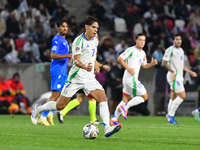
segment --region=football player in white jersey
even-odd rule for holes
[[[97,51],[97,46],[98,42],[95,37],[97,33],[99,26],[98,20],[92,16],[88,16],[85,20],[85,26],[86,32],[77,37],[74,41],[72,45],[73,66],[70,70],[68,78],[62,91],[60,96],[57,101],[58,102],[51,101],[41,106],[40,105],[36,105],[31,116],[32,124],[36,124],[40,113],[45,110],[60,110],[64,108],[68,103],[73,95],[80,89],[82,89],[86,95],[90,95],[99,102],[100,112],[100,116],[103,122],[105,134],[106,137],[109,137],[121,129],[122,125],[120,124],[114,126],[110,126],[109,122],[110,116],[108,108],[107,98],[104,90],[100,83],[95,79],[94,73],[94,69],[99,70],[97,63],[95,63],[95,59]]]
[[[146,56],[145,52],[141,49],[145,46],[146,39],[145,35],[141,33],[139,33],[136,37],[136,45],[128,48],[118,57],[118,61],[122,66],[125,70],[123,78],[123,99],[118,105],[113,116],[110,121],[110,124],[116,125],[119,124],[118,118],[120,114],[125,118],[123,119],[127,119],[127,117],[128,109],[133,106],[140,104],[147,100],[148,96],[145,88],[141,82],[138,79],[139,72],[141,67],[145,69],[151,68],[153,66],[157,64],[157,60],[156,60],[152,58],[151,63],[147,63]]]
[[[177,120],[176,122],[174,118],[175,114],[175,113],[180,104],[182,103],[186,96],[186,95],[183,83],[183,70],[189,73],[192,77],[196,77],[197,75],[196,73],[187,68],[184,64],[184,52],[182,48],[180,47],[182,42],[182,38],[181,38],[180,34],[176,34],[172,37],[173,43],[173,45],[166,49],[165,53],[163,57],[162,65],[167,68],[168,71],[167,76],[167,80],[170,86],[171,92],[171,97],[168,104],[168,114],[166,115],[167,119],[167,122],[173,124],[177,124]]]

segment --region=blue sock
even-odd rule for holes
[[[42,115],[40,115],[46,118],[50,111],[43,111]]]
[[[199,113],[200,111],[200,106],[198,109]]]

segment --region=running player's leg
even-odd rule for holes
[[[52,116],[49,116],[49,118],[47,122],[47,117],[49,113],[50,112],[52,111],[43,111],[41,115],[39,121],[38,119],[38,124],[46,126],[49,126],[54,124],[52,120],[53,113],[49,114]],[[60,94],[60,92],[56,91],[52,91],[52,95],[50,96],[49,101],[56,101]]]
[[[64,109],[61,110],[61,114],[64,116],[71,110],[77,106],[81,104],[79,103],[82,103],[85,97],[85,95],[83,91],[81,90],[80,89],[77,93],[77,98],[74,99],[69,102]]]
[[[91,99],[87,102],[89,103],[88,109],[90,114],[90,123],[97,124],[102,124],[102,122],[98,121],[96,115],[96,100],[93,98],[88,97]]]
[[[171,87],[170,88],[174,90],[171,90],[171,98],[173,101],[171,105],[171,107],[167,115],[166,116],[168,120],[168,123],[177,124],[177,123],[174,119],[175,113],[178,108],[185,98],[186,96],[185,90],[183,84],[183,82],[175,81],[176,82],[171,82],[170,85]]]

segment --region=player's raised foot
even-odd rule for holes
[[[47,120],[43,120],[39,119],[38,122],[39,125],[50,126],[51,126]]]
[[[94,122],[89,122],[96,125],[103,124],[103,122],[101,122],[96,119]]]
[[[117,125],[121,123],[115,118],[111,118],[110,121],[111,126],[112,125]]]
[[[167,113],[167,117],[170,119],[166,122],[169,124],[178,124],[178,123],[174,118],[174,116],[169,116]]]
[[[117,124],[119,125],[112,126],[107,129],[105,133],[105,137],[109,137],[112,136],[112,135],[120,130],[122,126],[122,124]]]
[[[194,111],[193,109],[192,114],[194,117],[196,121],[200,122],[199,112],[195,110]]]
[[[120,107],[120,111],[123,118],[126,119],[127,119],[128,110],[125,109],[124,105],[121,105]]]
[[[64,117],[61,113],[60,110],[57,114],[59,122],[62,123],[64,122]]]
[[[34,107],[33,112],[32,110],[31,120],[34,125],[36,125],[37,124],[40,113],[38,110],[38,107],[42,107],[40,105],[36,104]]]
[[[54,126],[53,117],[53,115],[48,114],[47,118],[47,122],[48,121],[50,125]]]

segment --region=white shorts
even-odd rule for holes
[[[170,86],[170,90],[176,92],[174,93],[179,93],[183,91],[185,91],[185,90],[184,86],[183,81],[176,80],[174,81],[170,81],[168,82]]]
[[[132,97],[137,96],[141,96],[145,94],[146,92],[146,90],[142,83],[138,80],[134,80],[133,82],[125,83],[123,83],[123,95],[127,95],[127,94],[131,96]]]
[[[104,90],[101,84],[94,78],[90,79],[78,80],[75,78],[71,81],[67,81],[65,84],[63,89],[62,90],[61,95],[67,97],[71,97],[80,89],[82,89],[87,97],[90,93],[92,91],[97,89]]]

